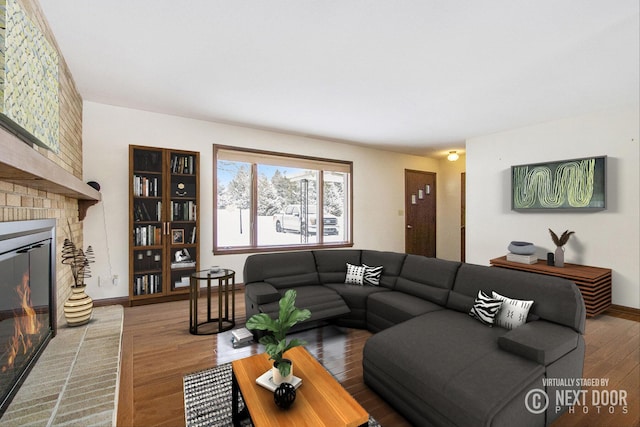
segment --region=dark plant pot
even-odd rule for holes
[[[295,400],[296,396],[296,390],[294,386],[290,383],[284,382],[278,386],[274,392],[274,400],[277,406],[283,409],[288,409],[292,405]]]

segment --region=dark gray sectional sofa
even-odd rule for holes
[[[312,316],[302,327],[312,327],[329,320],[343,326],[368,329],[374,333],[366,343],[363,353],[364,381],[415,425],[470,426],[547,426],[569,408],[555,408],[555,388],[543,385],[543,378],[578,378],[582,376],[585,346],[583,336],[585,325],[585,309],[581,294],[574,283],[560,278],[399,253],[364,250],[315,250],[252,255],[247,258],[244,269],[246,316],[261,312],[276,315],[278,308],[278,301],[287,289],[297,289],[297,307],[311,309]],[[489,294],[493,291],[510,298],[534,301],[525,324],[510,330],[499,326],[489,327],[468,314],[480,289]],[[355,265],[384,266],[378,286],[345,284],[346,263]],[[541,412],[526,405],[527,395],[533,389],[545,390],[550,399],[549,407]]]

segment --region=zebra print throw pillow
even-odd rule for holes
[[[370,266],[363,264],[365,270],[363,279],[365,284],[376,286],[380,285],[380,278],[383,270],[383,266]]]
[[[347,270],[345,280],[345,284],[350,284],[363,285],[365,269],[363,266],[358,266],[347,263]]]
[[[534,302],[533,300],[522,300],[512,299],[501,295],[493,291],[492,294],[493,298],[498,299],[503,301],[501,309],[496,318],[496,324],[507,329],[513,329],[526,323],[528,313]]]
[[[479,290],[473,306],[468,314],[486,325],[493,326],[495,318],[503,303],[503,301],[499,299],[495,299]]]

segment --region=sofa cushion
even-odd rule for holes
[[[481,291],[478,291],[478,294],[472,307],[469,312],[470,316],[478,320],[482,323],[489,326],[493,326],[496,317],[504,301],[500,299],[495,299]]]
[[[361,265],[361,250],[333,249],[328,249],[326,250],[316,250],[311,252],[314,258],[314,266],[313,271],[317,271],[321,283],[344,283],[346,275],[346,264]]]
[[[373,266],[384,266],[379,285],[393,290],[407,254],[402,253],[369,250],[363,250],[361,256],[361,262],[366,265]]]
[[[311,312],[311,316],[306,322],[328,319],[348,314],[350,310],[341,297],[333,290],[321,285],[319,286],[303,286],[290,288],[296,290],[296,307],[302,309],[309,309]],[[279,312],[279,300],[271,303],[260,305],[260,312],[265,313],[275,318]],[[285,291],[281,291],[283,296]]]
[[[454,291],[450,291],[446,306],[447,308],[451,309],[465,313],[469,312],[473,305],[475,300],[474,297],[462,294]]]
[[[282,296],[275,287],[270,284],[263,282],[255,282],[250,285],[245,287],[245,294],[247,298],[259,305],[268,303],[276,301],[279,301]]]
[[[528,301],[514,299],[503,296],[494,291],[492,294],[493,298],[500,300],[503,302],[496,320],[496,324],[507,329],[513,329],[525,324],[527,320],[528,313],[531,307],[534,303],[533,299]]]
[[[440,310],[427,313],[387,329],[374,335],[366,342],[363,354],[364,379],[375,378],[376,391],[384,395],[387,390],[394,395],[406,393],[399,398],[419,400],[413,407],[429,408],[421,412],[427,417],[430,411],[437,411],[433,419],[448,419],[450,424],[463,426],[492,425],[491,421],[511,399],[521,393],[523,389],[544,375],[544,366],[497,348],[497,339],[508,332],[501,328],[486,328],[466,314],[451,310]]]
[[[389,289],[378,286],[368,286],[350,285],[342,283],[326,284],[325,286],[336,291],[343,299],[351,311],[348,315],[341,316],[338,323],[344,326],[362,328],[367,329],[367,303],[369,295],[380,292],[389,292]]]
[[[568,280],[556,277],[546,276],[525,272],[510,270],[497,267],[491,267],[468,264],[464,264],[458,269],[453,291],[473,298],[479,290],[490,289],[512,298],[536,301],[530,312],[542,319],[568,326],[583,334],[587,315],[581,293],[575,284]]]
[[[367,318],[368,328],[373,331],[381,330],[405,321],[419,315],[436,310],[442,310],[443,307],[420,298],[400,292],[394,291],[387,291],[389,292],[375,293],[371,294],[367,301]]]
[[[457,262],[425,257],[416,255],[407,255],[400,276],[397,280],[394,290],[412,295],[444,306],[447,302],[449,291],[453,285],[460,263]]]
[[[305,286],[308,285],[310,286],[319,285],[318,280],[318,275],[314,272],[301,274],[266,278],[265,281],[280,290],[285,290],[291,287]]]
[[[325,286],[337,292],[345,301],[351,309],[367,309],[367,301],[369,296],[375,293],[382,292],[389,292],[389,289],[380,287],[352,285],[341,283],[337,283],[333,284],[325,284]]]
[[[540,320],[523,325],[510,331],[498,338],[498,344],[500,348],[541,364],[546,366],[552,363],[571,351],[575,349],[578,345],[579,334],[569,328],[548,322]]]
[[[309,251],[301,251],[299,252],[288,252],[250,255],[245,262],[243,276],[243,280],[245,284],[256,282],[266,282],[271,284],[278,288],[284,288],[288,286],[299,285],[317,285],[319,282],[316,270],[314,255]]]

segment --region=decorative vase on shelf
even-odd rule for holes
[[[92,277],[89,264],[94,263],[94,255],[92,247],[89,246],[84,250],[73,242],[73,237],[70,223],[68,221],[69,233],[70,238],[65,238],[62,247],[61,262],[65,265],[69,265],[73,276],[72,294],[64,304],[64,311],[68,326],[79,326],[88,323],[91,318],[93,306],[93,301],[85,292],[85,279]]]
[[[86,324],[91,320],[93,305],[93,300],[85,292],[86,286],[81,286],[77,287],[71,287],[72,294],[64,304],[64,309],[65,317],[69,326],[78,326]]]
[[[562,233],[560,237],[549,228],[549,232],[553,241],[556,246],[554,261],[556,267],[564,267],[564,250],[563,246],[567,243],[571,235],[575,232],[567,230]]]
[[[555,251],[554,260],[554,265],[557,267],[564,267],[564,249],[562,246],[558,246]]]

